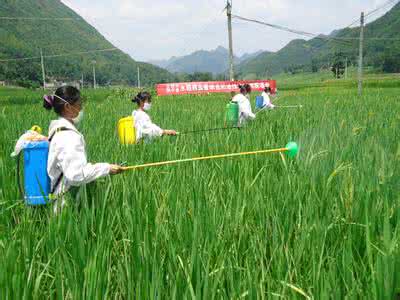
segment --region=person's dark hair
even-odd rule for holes
[[[266,93],[271,92],[271,88],[267,86],[267,88],[266,86],[264,90]]]
[[[135,98],[131,100],[133,101],[131,102],[137,103],[138,105],[142,102],[146,101],[147,100],[151,101],[151,97],[152,98],[150,93],[145,91],[143,92],[139,92]]]
[[[48,95],[44,96],[43,107],[48,110],[50,110],[54,109],[55,112],[59,115],[61,115],[63,111],[64,107],[67,103],[72,105],[79,101],[80,101],[81,97],[80,96],[80,92],[77,88],[70,86],[65,86],[58,88],[54,94],[55,95]]]
[[[245,84],[243,85],[239,85],[240,93],[245,94],[251,93],[252,90],[250,85],[249,84]]]

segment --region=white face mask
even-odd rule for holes
[[[151,109],[152,105],[151,103],[145,102],[144,105],[143,110],[145,111],[149,111]]]
[[[79,111],[79,112],[78,116],[72,119],[72,122],[75,124],[73,125],[77,125],[82,122],[82,121],[84,117],[84,111],[83,110]]]
[[[84,118],[84,114],[83,110],[80,110],[78,114],[75,118],[71,119],[74,125],[77,125],[82,122],[83,118]],[[70,105],[71,104],[62,98],[56,95],[53,96],[56,97],[64,102],[65,102],[66,105]],[[71,106],[74,110],[78,110],[76,109],[75,108]]]

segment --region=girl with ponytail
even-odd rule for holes
[[[58,118],[51,122],[49,130],[49,150],[47,171],[51,180],[52,194],[56,196],[54,203],[54,209],[55,213],[59,213],[62,209],[68,203],[65,197],[65,193],[78,195],[77,189],[100,178],[121,173],[124,170],[118,165],[106,163],[99,163],[93,164],[88,162],[87,157],[84,136],[79,132],[78,127],[83,118],[83,104],[79,90],[71,86],[60,87],[53,95],[44,96],[43,107],[47,110],[53,110]],[[74,200],[79,200],[73,196]]]
[[[177,134],[175,130],[165,130],[153,123],[150,117],[147,113],[152,107],[152,101],[150,93],[146,92],[141,92],[131,101],[137,104],[138,108],[133,111],[132,115],[134,120],[134,124],[136,132],[136,142],[140,142],[142,140],[148,141],[155,138],[167,135],[174,136]]]
[[[251,87],[248,83],[244,85],[240,85],[238,86],[240,91],[240,93],[235,96],[232,100],[232,102],[238,103],[239,107],[239,121],[240,125],[244,125],[247,121],[256,119],[256,116],[252,111],[250,100],[249,100],[251,92]]]

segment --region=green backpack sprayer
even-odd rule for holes
[[[238,103],[232,102],[231,101],[228,105],[227,103],[226,110],[225,127],[239,127],[239,107]]]

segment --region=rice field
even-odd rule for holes
[[[259,113],[257,120],[244,129],[163,138],[152,143],[128,147],[120,146],[116,134],[116,124],[119,118],[130,115],[135,106],[128,100],[133,91],[100,90],[85,92],[85,119],[82,127],[91,161],[136,164],[200,156],[284,147],[288,141],[297,141],[302,151],[294,161],[278,154],[202,162],[141,170],[102,180],[86,187],[84,201],[70,205],[60,216],[54,216],[50,207],[34,209],[25,206],[19,195],[16,180],[16,163],[10,156],[17,138],[34,124],[46,129],[53,116],[41,107],[41,92],[22,90],[0,89],[0,299],[7,299],[273,299],[397,299],[400,290],[400,86],[388,88],[369,87],[362,98],[357,97],[355,88],[322,87],[288,90],[282,93],[277,103],[282,105],[303,104],[303,110],[285,109]],[[223,126],[225,106],[229,100],[229,95],[155,97],[151,114],[153,121],[165,128],[182,132]]]

